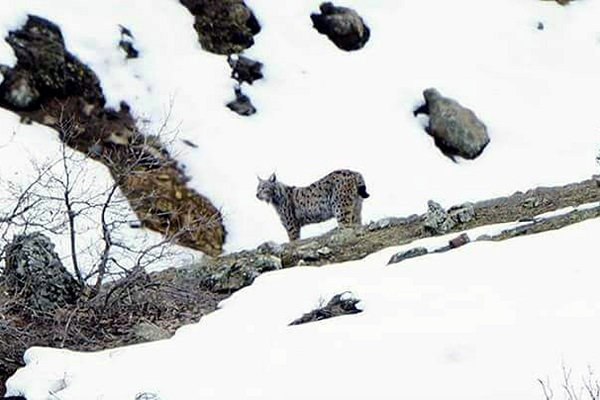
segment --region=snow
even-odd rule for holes
[[[557,231],[497,243],[476,242],[447,253],[421,257],[386,267],[387,260],[398,248],[389,248],[359,261],[321,267],[302,267],[263,274],[251,285],[222,302],[219,310],[203,318],[199,323],[181,328],[172,339],[93,353],[78,353],[59,349],[31,348],[26,354],[27,365],[8,381],[9,394],[23,394],[29,399],[131,399],[141,392],[163,399],[194,398],[228,399],[235,398],[287,399],[320,398],[348,399],[447,398],[477,399],[532,398],[542,398],[538,379],[548,380],[558,395],[562,377],[562,365],[573,369],[573,383],[577,387],[588,366],[597,369],[600,351],[595,345],[599,334],[600,294],[595,288],[600,274],[594,262],[596,237],[600,221],[593,220]],[[296,326],[287,325],[337,293],[351,291],[361,302],[362,313]]]
[[[594,160],[599,149],[597,95],[600,85],[600,1],[578,0],[563,8],[551,1],[525,0],[482,1],[478,0],[349,0],[339,4],[355,8],[371,28],[371,39],[361,51],[342,52],[311,27],[310,13],[317,10],[319,2],[248,0],[263,28],[247,55],[265,63],[265,79],[243,88],[259,111],[248,119],[232,113],[223,105],[233,98],[233,84],[225,57],[203,52],[192,29],[193,17],[175,0],[110,0],[82,2],[77,0],[0,1],[0,38],[24,23],[28,12],[48,18],[60,25],[68,49],[96,72],[110,106],[126,100],[147,133],[160,133],[187,168],[193,186],[221,208],[228,233],[225,251],[254,247],[267,240],[283,242],[287,237],[273,208],[255,199],[256,176],[266,177],[274,170],[281,181],[295,186],[307,185],[336,168],[351,168],[364,174],[371,197],[364,202],[363,221],[425,212],[431,198],[445,206],[510,194],[537,186],[549,186],[585,179],[598,170]],[[267,274],[223,303],[221,310],[180,331],[172,340],[89,354],[34,348],[27,351],[27,365],[10,380],[11,393],[24,393],[28,399],[134,399],[137,393],[152,392],[162,399],[189,398],[471,398],[542,397],[537,379],[549,376],[557,389],[561,378],[561,363],[580,369],[597,364],[598,276],[593,264],[597,222],[586,222],[563,230],[504,243],[474,243],[451,252],[407,260],[393,267],[384,266],[398,248],[384,250],[362,261],[319,268],[299,268]],[[427,87],[434,87],[475,111],[488,127],[491,143],[477,160],[454,163],[440,153],[422,129],[426,119],[411,116]],[[0,108],[0,178],[25,183],[34,175],[32,161],[56,160],[62,149],[54,132],[40,125],[23,125],[14,114]],[[334,294],[347,289],[362,300],[363,314],[291,328],[287,324]],[[127,61],[117,45],[120,38],[119,23],[132,31],[141,58]],[[98,189],[111,184],[105,167],[83,160]],[[159,236],[126,228],[119,234],[133,245],[160,240]],[[97,226],[90,222],[81,238],[85,249],[98,240]],[[0,40],[0,64],[14,65],[16,59],[9,46]],[[304,228],[303,237],[319,234],[336,226],[333,221]],[[57,250],[68,264],[69,252],[67,238],[56,236]],[[177,265],[200,255],[176,248]],[[444,242],[423,242],[431,250]],[[198,149],[184,145],[182,138],[197,144]],[[575,253],[583,262],[572,262]]]

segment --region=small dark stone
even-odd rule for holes
[[[542,22],[538,22],[537,27],[538,30],[544,30],[544,28],[545,28],[543,23]]]
[[[336,294],[325,306],[316,309],[291,322],[289,325],[297,325],[344,315],[358,314],[363,311],[359,309],[355,305],[361,301],[350,296],[347,296],[343,299],[347,293]]]
[[[128,59],[134,59],[139,57],[139,51],[136,49],[131,41],[127,39],[123,39],[119,41],[119,47],[125,52],[127,60]]]
[[[236,88],[235,91],[236,99],[226,104],[227,107],[238,114],[244,116],[250,116],[257,112],[248,96],[243,94],[240,88]]]
[[[428,250],[423,247],[417,247],[409,250],[397,253],[390,258],[388,265],[398,263],[408,259],[417,257],[428,254]]]
[[[452,248],[457,248],[462,246],[470,242],[470,240],[469,236],[465,233],[462,234],[454,238],[449,241],[449,246]]]
[[[244,82],[251,84],[255,81],[263,78],[262,70],[263,64],[259,62],[240,55],[241,56],[228,56],[228,63],[232,69],[232,78],[238,81],[240,84]]]

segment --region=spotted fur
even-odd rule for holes
[[[339,226],[357,225],[361,224],[362,199],[369,197],[363,177],[360,173],[348,170],[337,170],[306,187],[299,187],[289,186],[279,182],[274,174],[265,180],[259,178],[259,182],[256,195],[258,199],[262,200],[274,206],[287,233],[290,241],[299,239],[301,227],[308,224],[321,222],[336,217]]]

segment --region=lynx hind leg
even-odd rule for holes
[[[362,220],[361,216],[362,210],[362,198],[357,198],[359,199],[355,199],[352,223],[356,225],[362,225]]]

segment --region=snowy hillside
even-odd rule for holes
[[[223,105],[233,98],[233,85],[225,57],[203,52],[196,39],[191,16],[176,0],[158,0],[149,8],[146,2],[131,0],[126,8],[116,1],[85,3],[67,0],[52,2],[29,0],[1,3],[0,37],[24,22],[27,12],[46,17],[60,25],[68,48],[97,73],[109,105],[117,106],[122,99],[130,104],[135,115],[150,121],[148,132],[156,132],[172,106],[167,124],[177,135],[171,149],[185,165],[195,187],[221,208],[229,234],[225,242],[228,251],[256,246],[266,240],[285,241],[286,236],[273,209],[255,199],[256,175],[265,177],[275,170],[282,181],[297,186],[309,184],[337,167],[362,171],[372,196],[364,204],[363,221],[424,211],[429,198],[446,205],[503,195],[534,186],[561,183],[584,178],[595,172],[599,119],[593,99],[600,82],[597,72],[600,61],[600,29],[594,16],[600,13],[599,5],[592,1],[577,1],[564,8],[552,2],[508,0],[491,4],[479,1],[354,1],[349,5],[359,11],[371,29],[371,40],[360,51],[342,52],[312,28],[309,16],[319,5],[297,0],[275,6],[269,1],[256,0],[249,2],[264,28],[246,54],[265,63],[265,78],[244,89],[259,111],[246,119],[233,113]],[[412,111],[422,100],[422,90],[432,86],[473,109],[488,126],[491,142],[479,160],[454,164],[434,147],[432,139],[423,131],[424,119],[412,117]],[[2,110],[2,159],[52,156],[57,140],[46,128],[22,126],[12,113]],[[119,23],[129,28],[141,57],[127,62],[117,44],[120,38]],[[14,64],[12,50],[2,42],[0,63]],[[306,228],[303,237],[326,231],[335,224]],[[199,148],[189,148],[178,139],[193,141]],[[9,165],[3,167],[2,176],[11,178]],[[19,160],[18,169],[23,175],[25,160]]]
[[[25,395],[27,399],[131,399],[143,394],[152,399],[253,399],[399,399],[507,399],[543,399],[543,391],[537,379],[549,382],[558,399],[563,399],[563,365],[572,372],[571,382],[578,394],[589,374],[587,368],[598,372],[600,356],[597,344],[600,295],[595,288],[599,275],[594,259],[596,236],[600,223],[595,220],[550,233],[495,244],[477,243],[443,255],[408,260],[397,266],[385,266],[394,249],[387,249],[362,261],[317,268],[303,267],[266,274],[222,303],[222,308],[193,325],[181,328],[171,340],[87,354],[33,347],[26,355],[27,366],[8,381],[9,393]],[[361,300],[362,313],[298,326],[287,325],[333,295],[347,290]],[[573,263],[574,252],[580,261]]]
[[[226,57],[203,51],[193,29],[193,16],[176,0],[107,0],[92,2],[73,0],[0,1],[0,38],[24,24],[29,13],[46,18],[60,26],[67,48],[98,75],[108,105],[116,108],[125,100],[147,134],[161,132],[173,155],[185,166],[193,187],[220,208],[227,231],[225,252],[255,247],[266,241],[285,242],[288,238],[273,208],[255,198],[257,179],[275,172],[282,182],[303,187],[340,167],[362,172],[371,196],[363,204],[363,222],[424,212],[430,198],[446,207],[532,188],[582,180],[597,172],[600,119],[596,95],[600,89],[600,1],[574,0],[567,6],[540,0],[348,0],[341,4],[357,10],[370,28],[370,39],[363,49],[344,53],[313,29],[310,15],[320,4],[301,0],[247,0],[263,28],[245,54],[263,63],[265,78],[243,88],[258,110],[250,117],[237,116],[224,105],[235,97]],[[181,330],[171,340],[90,354],[35,348],[26,353],[27,366],[9,380],[9,394],[37,399],[210,399],[378,398],[469,399],[544,398],[538,379],[548,380],[560,399],[564,365],[574,369],[572,378],[577,389],[588,368],[600,368],[597,340],[600,311],[594,245],[599,223],[593,220],[556,232],[499,243],[477,243],[443,255],[433,255],[386,268],[387,259],[399,249],[386,249],[361,261],[316,268],[294,268],[267,274],[223,303],[222,309]],[[475,111],[487,126],[491,140],[479,159],[453,162],[441,153],[424,130],[426,117],[413,117],[413,110],[423,102],[423,90],[434,87]],[[17,115],[0,107],[0,179],[24,184],[36,176],[33,163],[60,158],[61,147],[56,132],[39,124],[22,124]],[[287,324],[335,294],[348,290],[361,300],[362,314],[294,327]],[[85,160],[88,177],[81,190],[110,186],[110,173],[97,162]],[[118,45],[122,25],[131,31],[140,58],[127,60]],[[130,243],[161,240],[157,235],[126,227],[121,236]],[[89,246],[99,243],[99,219],[94,216],[84,228]],[[183,264],[202,254],[181,248],[175,261],[171,259],[160,267]],[[332,221],[302,229],[302,238],[323,233],[337,225]],[[0,64],[15,65],[12,49],[0,39]],[[56,237],[57,251],[69,264],[69,237]],[[11,196],[2,185],[2,198]]]

